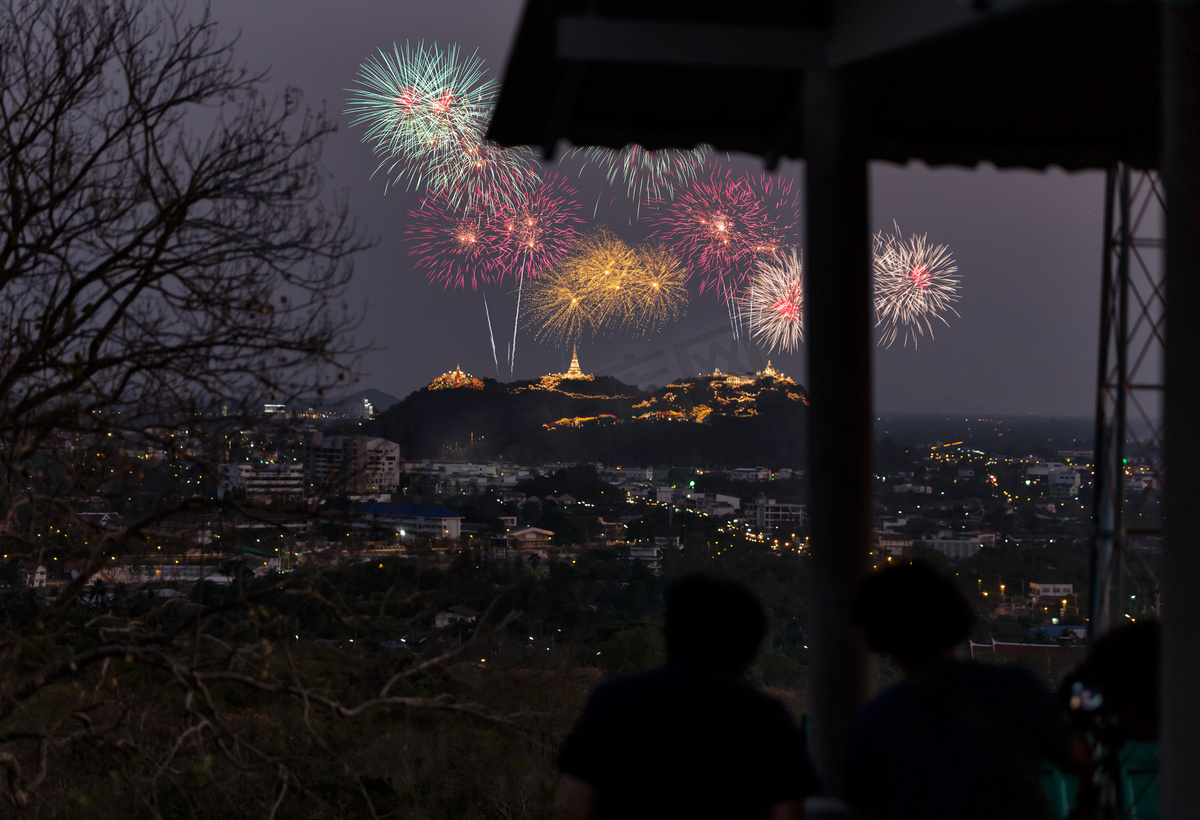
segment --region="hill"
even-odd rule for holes
[[[755,465],[800,467],[804,461],[804,425],[807,401],[803,387],[769,368],[758,374],[705,376],[680,380],[650,394],[610,377],[552,374],[535,380],[507,383],[475,378],[458,370],[445,374],[380,415],[373,432],[399,443],[405,458],[453,457],[480,460],[503,458],[519,463],[598,461],[613,463],[663,463],[681,466],[722,466]]]

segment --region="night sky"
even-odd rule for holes
[[[873,229],[889,228],[895,219],[906,233],[927,233],[931,242],[950,245],[963,279],[959,314],[918,347],[877,348],[875,363],[876,405],[879,413],[1091,415],[1094,409],[1102,247],[1103,177],[1100,173],[1001,171],[986,166],[969,170],[874,164],[871,173]],[[325,161],[333,187],[349,191],[352,210],[380,242],[358,258],[350,299],[367,310],[356,340],[377,348],[363,359],[363,385],[403,397],[457,364],[475,375],[496,377],[480,292],[443,289],[416,272],[401,240],[419,195],[400,186],[385,193],[383,177],[371,178],[377,159],[342,113],[360,63],[378,49],[405,42],[457,42],[467,53],[477,49],[493,77],[501,79],[523,4],[509,0],[213,0],[213,14],[228,35],[240,34],[235,56],[252,69],[270,69],[269,90],[298,87],[309,105],[339,116],[339,130],[326,144]],[[759,369],[768,357],[759,350],[734,347],[725,308],[712,293],[701,295],[693,289],[687,317],[654,337],[635,339],[619,336],[585,341],[579,351],[584,371],[611,374],[626,381],[658,385],[699,371]],[[515,373],[509,377],[503,350],[512,336],[515,298],[509,285],[486,288],[505,380],[565,370],[571,353],[539,346],[527,330],[518,332]],[[572,167],[588,221],[604,223],[631,241],[641,239],[648,227],[636,221],[621,189],[606,189],[598,172],[581,179]],[[770,354],[773,365],[804,383],[804,347],[790,355]],[[729,161],[736,170],[759,171],[758,158],[734,155]],[[803,180],[803,163],[784,163],[781,172]]]

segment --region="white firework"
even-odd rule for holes
[[[803,312],[802,255],[800,249],[792,248],[771,258],[758,261],[749,285],[739,298],[740,314],[754,339],[769,350],[794,351],[803,340]]]
[[[911,338],[916,349],[919,337],[927,333],[933,338],[933,319],[950,326],[943,314],[947,312],[959,315],[952,305],[959,299],[958,290],[960,282],[955,261],[945,245],[931,245],[925,234],[904,239],[895,223],[895,235],[885,235],[882,231],[874,237],[873,271],[875,295],[876,327],[881,329],[878,344],[889,347],[902,336],[905,346]]]

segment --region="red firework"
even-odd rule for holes
[[[775,300],[770,306],[770,310],[780,321],[793,322],[800,322],[802,306],[802,296],[800,283],[794,283],[789,286],[787,294]]]
[[[749,187],[760,202],[766,217],[761,221],[755,254],[758,260],[775,258],[782,251],[799,245],[800,200],[801,192],[795,188],[791,179],[780,176],[762,174],[757,177],[746,177],[742,179]]]
[[[583,219],[579,216],[580,206],[575,198],[576,191],[561,174],[547,173],[522,201],[500,208],[495,219],[496,237],[492,252],[501,274],[511,276],[519,282],[534,278],[540,273],[558,265],[574,246],[580,235]]]
[[[406,237],[411,253],[416,259],[416,267],[424,272],[429,280],[442,283],[444,287],[464,287],[468,282],[473,290],[480,284],[495,281],[502,273],[495,252],[500,233],[484,209],[475,208],[464,211],[457,210],[445,194],[433,194],[425,198],[419,209],[409,212],[414,222]]]
[[[932,282],[932,275],[927,265],[923,263],[917,263],[909,270],[909,277],[913,286],[922,290],[927,290],[930,286]]]
[[[790,182],[768,177],[734,176],[732,172],[715,167],[710,175],[652,217],[652,236],[671,246],[682,258],[692,274],[702,277],[701,292],[717,285],[726,298],[750,275],[756,260],[775,257],[783,248],[796,244],[795,228],[798,218],[798,201]]]

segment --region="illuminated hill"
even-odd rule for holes
[[[595,461],[706,466],[760,464],[771,466],[801,466],[807,400],[803,387],[769,367],[757,374],[719,374],[682,379],[650,394],[616,379],[586,375],[574,360],[567,374],[549,374],[538,379],[508,383],[476,378],[455,369],[379,416],[374,432],[400,444],[405,458],[457,457],[478,460],[505,458],[518,463]]]

